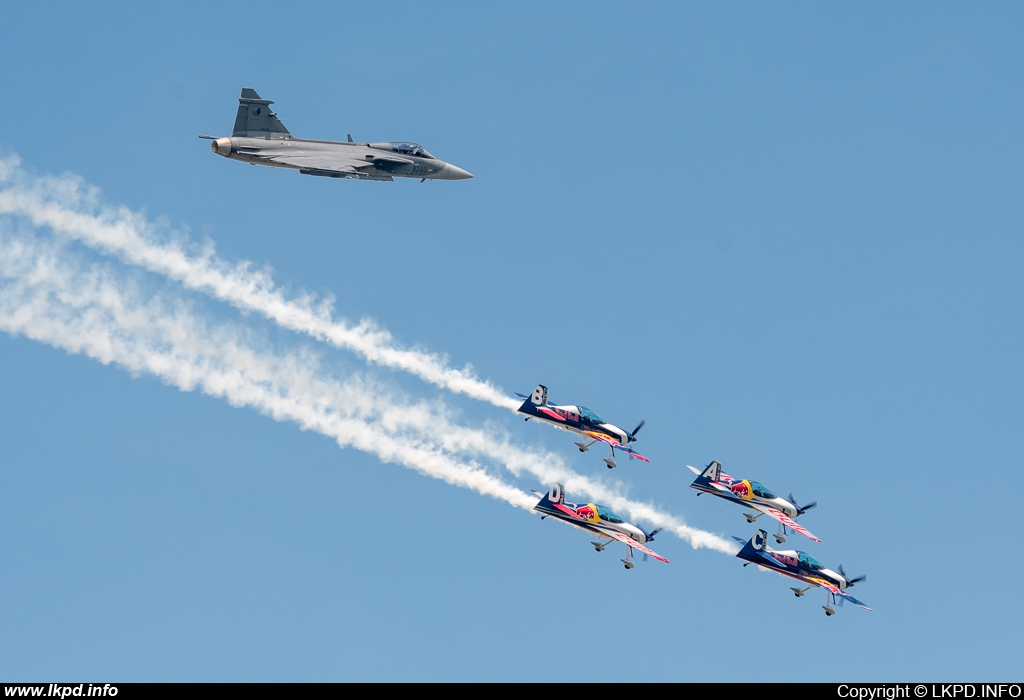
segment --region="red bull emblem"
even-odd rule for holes
[[[596,508],[592,503],[580,506],[577,510],[577,515],[591,523],[596,523],[599,519]]]
[[[798,567],[799,563],[797,558],[775,552],[772,552],[772,556],[778,561],[789,566]]]
[[[730,487],[731,490],[734,495],[744,500],[749,500],[753,498],[753,493],[749,481],[744,480],[733,483]]]

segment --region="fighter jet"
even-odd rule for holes
[[[254,164],[295,169],[306,175],[365,180],[392,181],[394,177],[420,178],[421,182],[428,179],[457,180],[473,178],[469,172],[436,158],[416,143],[402,142],[355,143],[350,133],[346,142],[294,138],[270,107],[273,101],[263,99],[252,88],[242,88],[232,137],[198,136],[212,141],[211,149],[214,153],[231,159]]]

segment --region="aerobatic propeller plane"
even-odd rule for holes
[[[253,164],[294,169],[303,174],[339,178],[382,181],[392,181],[394,177],[451,180],[460,180],[474,177],[469,172],[436,158],[416,143],[402,142],[356,143],[349,134],[347,142],[295,138],[270,108],[273,101],[264,99],[253,89],[243,87],[231,137],[198,136],[212,141],[211,150],[216,154],[232,159]]]
[[[765,514],[779,522],[779,532],[773,536],[778,544],[786,541],[787,529],[799,533],[816,542],[822,541],[795,520],[799,516],[816,505],[816,501],[802,506],[797,504],[791,493],[787,499],[777,496],[757,481],[737,479],[722,472],[719,461],[712,461],[703,471],[691,466],[686,466],[698,476],[690,485],[700,493],[708,493],[748,508],[758,511],[757,515],[745,514],[747,521],[752,523]]]
[[[647,547],[645,543],[653,541],[656,530],[648,533],[638,526],[625,522],[609,509],[601,505],[590,503],[579,505],[565,501],[564,486],[558,483],[545,494],[534,508],[535,512],[541,513],[541,518],[553,517],[561,521],[595,534],[600,541],[590,542],[598,552],[602,551],[613,541],[623,542],[627,547],[629,558],[620,559],[627,570],[634,568],[633,550],[637,549],[644,554],[644,561],[649,556],[668,564],[668,560]]]
[[[841,607],[845,599],[871,612],[872,609],[846,592],[858,582],[865,580],[866,576],[850,578],[841,564],[838,572],[826,568],[805,552],[794,550],[772,550],[767,544],[767,533],[763,530],[758,530],[750,540],[746,541],[738,537],[732,537],[743,546],[736,556],[746,561],[745,566],[752,562],[762,570],[770,570],[805,583],[806,588],[791,587],[796,597],[801,597],[812,587],[824,588],[827,592],[828,598],[823,608],[827,616],[832,616],[837,611],[830,605],[838,600]]]
[[[645,424],[643,420],[629,433],[620,428],[605,421],[588,408],[576,405],[558,405],[548,404],[548,388],[539,384],[531,395],[515,394],[525,400],[517,411],[526,415],[526,420],[535,419],[551,424],[557,428],[575,433],[583,437],[584,441],[575,443],[581,452],[587,452],[597,441],[609,445],[610,455],[604,461],[609,469],[616,467],[615,450],[619,449],[631,457],[650,462],[648,458],[634,451],[629,445],[637,440],[636,435]]]

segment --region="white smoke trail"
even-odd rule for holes
[[[182,304],[168,305],[156,297],[144,303],[129,301],[139,294],[135,289],[123,293],[104,268],[74,269],[61,259],[55,246],[46,247],[23,237],[16,240],[0,232],[0,329],[122,367],[135,374],[150,374],[184,391],[198,390],[213,397],[226,399],[232,406],[248,406],[279,421],[290,421],[336,440],[339,445],[372,453],[385,462],[396,462],[422,473],[529,510],[537,499],[487,473],[478,464],[462,463],[411,436],[387,429],[387,417],[367,399],[368,393],[357,384],[343,386],[320,380],[307,369],[313,357],[298,355],[276,356],[254,350],[231,328],[209,329]],[[350,397],[351,401],[337,402],[338,393]],[[377,421],[366,419],[377,412]]]
[[[290,300],[273,280],[269,270],[257,270],[249,260],[232,265],[217,257],[212,242],[200,247],[181,233],[172,241],[160,240],[153,225],[143,216],[123,207],[113,208],[100,205],[97,191],[75,175],[31,178],[22,171],[18,156],[0,159],[0,214],[15,214],[29,218],[36,226],[46,226],[104,252],[116,255],[127,262],[166,276],[195,291],[202,292],[244,310],[258,312],[283,327],[357,353],[373,363],[406,371],[442,388],[514,410],[519,404],[493,385],[477,378],[469,367],[460,370],[448,366],[444,357],[433,353],[396,348],[389,332],[366,319],[354,326],[334,317],[330,301],[308,294]]]
[[[517,406],[492,387],[463,372],[447,368],[438,356],[391,348],[389,335],[363,323],[355,329],[333,320],[328,302],[310,297],[288,301],[266,272],[252,272],[248,262],[232,266],[216,258],[210,245],[200,252],[186,239],[170,244],[161,242],[143,217],[128,210],[98,207],[96,190],[86,187],[80,178],[68,175],[57,178],[31,178],[23,174],[16,158],[0,162],[0,212],[24,216],[36,226],[44,225],[98,249],[181,282],[187,286],[245,309],[258,311],[280,325],[358,352],[378,363],[407,370],[444,387],[509,408]],[[539,477],[545,486],[561,481],[570,493],[582,493],[636,519],[667,529],[694,546],[732,553],[735,545],[716,535],[690,526],[651,505],[627,499],[617,489],[572,472],[559,457],[540,451],[531,451],[516,447],[490,433],[455,425],[437,411],[419,407],[391,405],[381,411],[382,424],[397,430],[401,426],[415,431],[422,442],[425,436],[445,451],[479,455],[503,464],[516,475],[527,472]],[[334,389],[332,399],[323,399],[325,407],[352,400],[345,392]],[[367,391],[355,393],[366,402]]]

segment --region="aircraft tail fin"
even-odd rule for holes
[[[545,510],[553,510],[555,505],[561,505],[565,503],[564,488],[564,484],[558,483],[550,489],[547,493],[543,495],[537,506],[538,509]]]
[[[546,386],[538,385],[535,389],[530,398],[531,403],[537,406],[546,406],[548,403],[548,390]]]
[[[697,477],[693,483],[698,484],[706,485],[713,481],[717,481],[720,479],[721,471],[721,463],[714,459]]]
[[[771,549],[767,545],[768,536],[766,531],[759,529],[746,544],[742,547],[740,551],[736,556],[749,561],[756,561]]]
[[[548,389],[542,385],[538,385],[529,397],[517,394],[525,399],[519,410],[529,413],[531,412],[525,409],[532,407],[543,407],[548,405],[547,395]]]
[[[262,99],[254,89],[248,88],[242,88],[232,136],[267,138],[272,134],[291,134],[269,107],[274,102]]]

